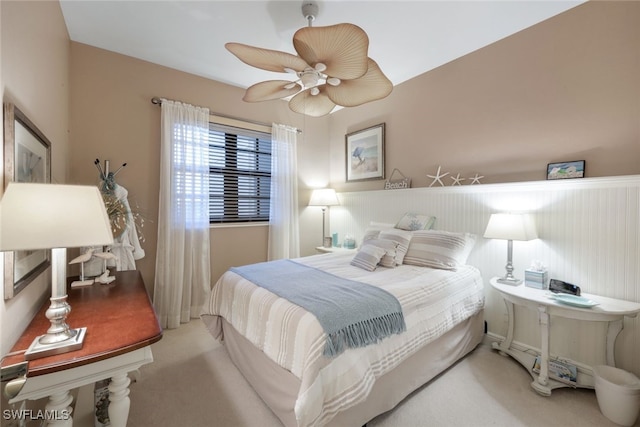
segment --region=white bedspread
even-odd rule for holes
[[[261,350],[271,359],[300,379],[301,386],[295,409],[298,426],[320,426],[328,422],[339,412],[364,400],[377,378],[394,368],[420,348],[439,337],[456,325],[480,311],[484,305],[483,283],[480,273],[475,267],[465,266],[454,272],[407,265],[391,268],[378,267],[374,272],[368,272],[348,264],[354,255],[335,253],[299,258],[294,261],[324,270],[335,275],[381,287],[395,296],[402,305],[407,331],[387,338],[379,344],[345,351],[337,357],[329,359],[322,355],[326,336],[316,318],[305,310],[253,284],[233,272],[226,272],[214,286],[202,314],[223,317],[240,333]],[[213,333],[215,338],[223,339],[220,324]],[[322,284],[318,284],[318,296],[322,295]]]

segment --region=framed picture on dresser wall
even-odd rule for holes
[[[5,188],[12,182],[37,183],[51,183],[51,143],[45,136],[27,117],[21,110],[11,103],[4,103],[4,184]],[[50,250],[37,250],[35,251],[16,251],[4,253],[4,299],[10,299],[23,289],[39,275],[50,266]]]
[[[383,123],[345,135],[346,175],[346,181],[348,182],[368,180],[385,179],[384,165],[385,137],[385,124]]]

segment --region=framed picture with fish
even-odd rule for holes
[[[385,140],[385,122],[371,127],[345,135],[346,157],[346,181],[349,182],[366,180],[385,179],[384,162]]]

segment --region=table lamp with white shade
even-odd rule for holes
[[[508,252],[505,276],[497,280],[498,283],[514,285],[518,285],[522,283],[522,279],[518,279],[513,276],[513,265],[512,261],[513,245],[513,240],[524,241],[534,240],[538,238],[535,224],[531,215],[519,213],[496,213],[491,215],[484,234],[485,238],[508,240]]]
[[[0,201],[0,251],[51,249],[52,286],[51,305],[45,313],[51,324],[44,335],[38,336],[33,342],[25,354],[25,359],[30,360],[75,350],[82,348],[86,327],[72,329],[66,324],[66,319],[71,309],[67,302],[66,257],[66,248],[114,244],[109,220],[102,197],[97,187],[91,186],[20,183],[10,183]]]
[[[322,207],[322,233],[323,245],[327,246],[324,242],[327,237],[325,233],[325,210],[331,206],[339,205],[339,201],[336,193],[334,189],[328,188],[323,189],[317,189],[313,190],[309,203],[309,206],[318,206]]]

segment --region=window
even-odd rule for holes
[[[207,222],[206,212],[209,201],[209,193],[208,184],[209,180],[208,153],[208,132],[201,126],[194,124],[173,123],[173,157],[172,161],[173,179],[173,196],[171,200],[172,218],[174,225],[182,228],[183,224],[189,229],[203,227]]]
[[[269,221],[271,176],[271,133],[235,127],[217,123],[209,123],[209,140],[210,198],[209,211],[210,223],[246,222]]]

